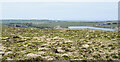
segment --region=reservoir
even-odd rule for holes
[[[115,29],[105,28],[94,27],[86,26],[71,26],[67,28],[72,29],[94,29],[98,30],[111,31],[115,31]]]

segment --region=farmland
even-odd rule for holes
[[[29,28],[15,27],[2,27],[2,45],[6,48],[2,51],[4,52],[2,58],[4,60],[33,60],[31,59],[40,60],[118,60],[120,57],[120,52],[118,52],[118,48],[119,48],[118,44],[120,36],[118,33],[118,31],[103,31],[99,30],[83,29],[74,30],[66,29],[42,29],[27,27]]]

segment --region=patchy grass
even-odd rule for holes
[[[86,60],[90,59],[97,60],[118,60],[120,57],[118,51],[118,44],[120,36],[117,31],[102,31],[98,30],[82,29],[77,30],[61,29],[45,29],[27,28],[23,28],[7,27],[3,27],[2,32],[2,43],[5,48],[4,50],[3,59],[9,60],[7,59],[16,60],[22,60],[34,58],[36,59],[55,60],[59,59],[72,60],[78,59],[79,60]]]

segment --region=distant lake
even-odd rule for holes
[[[98,30],[111,31],[115,31],[115,29],[105,28],[94,27],[86,26],[71,26],[67,28],[72,29],[94,29]]]

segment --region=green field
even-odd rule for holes
[[[62,21],[48,20],[3,20],[2,23],[3,26],[10,26],[14,27],[12,26],[17,25],[19,27],[20,26],[24,26],[38,28],[55,28],[59,26],[59,27],[64,28],[68,28],[70,26],[94,26],[99,27],[110,28],[115,29],[118,25],[117,24],[105,25],[100,26],[102,25],[98,26],[95,25],[97,25],[106,23],[104,22],[106,21],[103,21],[99,22],[101,21],[91,22],[82,22],[84,21],[78,22],[70,22]],[[20,24],[19,25],[19,23],[20,23]]]
[[[27,28],[9,27],[3,27],[2,30],[2,43],[5,48],[3,51],[4,51],[3,58],[1,59],[6,60],[34,60],[32,59],[39,60],[90,60],[88,59],[95,60],[118,60],[120,57],[120,52],[118,52],[118,48],[119,48],[118,44],[120,36],[118,33],[118,31],[103,31],[99,30],[81,29],[77,30],[61,29],[43,29],[31,28]],[[65,25],[62,23],[61,23],[61,24]]]
[[[53,23],[48,23],[37,25],[40,26],[44,26],[48,27],[46,26],[52,27],[61,26],[62,28],[66,28],[70,26],[92,26],[98,24],[95,22],[51,22]]]

